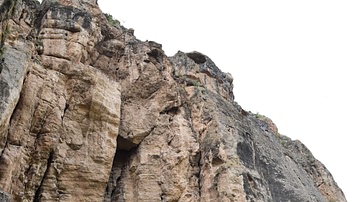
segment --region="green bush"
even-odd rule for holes
[[[103,14],[105,15],[107,20],[111,25],[115,27],[119,27],[120,25],[120,21],[114,18],[111,14],[105,13]]]

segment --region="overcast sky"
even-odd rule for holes
[[[124,26],[135,29],[135,35],[142,40],[151,40],[161,43],[167,55],[172,56],[179,50],[187,52],[197,50],[209,56],[221,70],[233,74],[235,99],[244,109],[270,117],[279,128],[280,133],[303,142],[330,171],[350,202],[359,201],[356,183],[360,181],[357,168],[360,151],[358,141],[359,133],[360,100],[359,93],[360,81],[359,77],[360,57],[360,1],[309,0],[295,1],[284,0],[238,1],[225,0],[221,1],[189,0],[176,1],[162,0],[123,0],[119,1],[99,0],[101,9],[119,19]]]
[[[174,55],[179,49],[186,52],[196,50],[210,56],[220,69],[233,75],[235,100],[246,110],[263,114],[271,118],[279,128],[280,133],[303,142],[330,171],[350,202],[360,201],[357,184],[360,180],[357,168],[360,151],[358,140],[359,135],[360,98],[359,93],[360,81],[358,72],[360,65],[360,2],[353,0],[303,0],[299,1],[281,0],[222,1],[188,0],[177,1],[163,0],[97,0],[103,12],[109,13],[122,22],[125,27],[134,28],[136,37],[142,40],[151,40],[160,43],[168,56]]]
[[[360,99],[359,94],[360,81],[359,77],[360,57],[360,1],[304,0],[299,1],[279,0],[224,1],[186,0],[179,1],[159,0],[123,0],[119,1],[99,0],[101,9],[119,19],[125,27],[134,28],[136,37],[142,40],[151,40],[161,43],[168,57],[180,50],[187,52],[197,50],[209,56],[221,70],[233,74],[235,99],[244,109],[270,117],[279,128],[280,133],[303,142],[330,171],[350,202],[360,201],[357,184],[360,180],[358,172],[359,148],[358,138],[359,134]]]

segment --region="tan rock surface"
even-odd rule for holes
[[[99,9],[95,0],[44,0],[41,6],[34,0],[0,0],[1,11],[0,116],[0,199],[15,201],[242,201],[346,201],[345,196],[324,166],[312,156],[310,151],[298,141],[293,141],[279,134],[276,127],[269,118],[244,111],[234,100],[231,75],[224,73],[206,55],[196,52],[186,53],[178,52],[174,57],[167,57],[159,44],[151,41],[141,42],[134,37],[134,30],[108,24],[105,16]]]

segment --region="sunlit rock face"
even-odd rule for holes
[[[170,58],[165,55],[160,44],[150,41],[143,42],[135,38],[133,30],[109,23],[98,7],[96,0],[45,0],[41,5],[35,0],[0,0],[0,15],[1,30],[0,79],[0,201],[307,201],[346,201],[345,197],[324,165],[317,161],[304,145],[279,134],[274,123],[267,117],[245,111],[234,101],[232,76],[221,71],[210,58],[200,52],[178,53]]]

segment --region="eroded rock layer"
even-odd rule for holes
[[[42,4],[32,0],[0,0],[1,45],[0,64],[0,199],[14,201],[250,201],[346,201],[345,197],[324,165],[317,161],[303,144],[278,134],[276,126],[268,118],[245,111],[234,100],[231,75],[221,72],[214,62],[204,54],[196,52],[187,53],[179,52],[174,57],[166,57],[160,44],[150,41],[143,42],[134,38],[134,30],[110,24],[94,0],[44,0]]]

